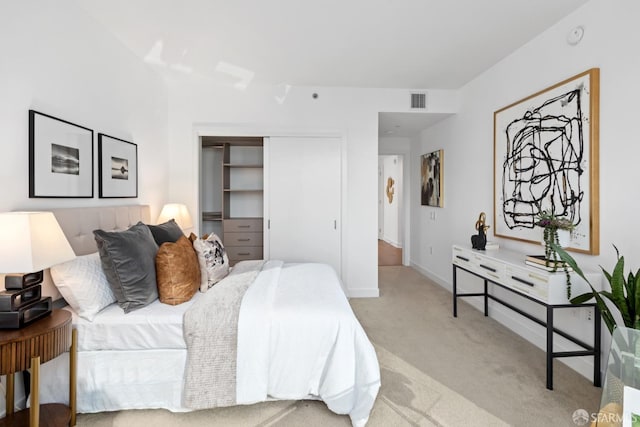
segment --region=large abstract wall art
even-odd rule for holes
[[[576,226],[570,250],[598,255],[599,249],[599,207],[598,132],[599,106],[599,69],[594,68],[568,79],[499,110],[494,113],[494,232],[496,236],[531,242],[541,242],[542,230],[534,226],[536,215],[543,210],[569,218]]]

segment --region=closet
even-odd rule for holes
[[[270,137],[268,144],[268,166],[266,173],[269,185],[268,209],[269,229],[268,249],[271,259],[281,259],[293,262],[322,262],[332,265],[340,276],[341,271],[341,138],[315,137]]]
[[[279,259],[289,262],[320,262],[332,265],[341,274],[342,210],[342,139],[338,137],[235,137],[201,136],[201,175],[200,198],[201,230],[203,234],[213,232],[222,238],[232,264],[243,259]]]
[[[263,216],[264,212],[263,181],[263,138],[247,137],[201,137],[201,207],[202,233],[214,233],[221,237],[232,265],[240,260],[263,259]]]

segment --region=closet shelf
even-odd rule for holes
[[[226,163],[222,166],[230,168],[246,168],[263,169],[263,165],[261,164],[234,164]]]
[[[221,221],[222,219],[222,212],[208,211],[204,211],[206,212],[202,212],[202,220],[205,221]]]

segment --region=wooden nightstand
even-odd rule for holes
[[[0,331],[0,375],[7,375],[6,410],[7,414],[5,418],[0,420],[0,427],[9,426],[76,426],[76,384],[77,331],[72,329],[72,320],[71,313],[65,310],[53,310],[51,315],[39,320],[21,329]],[[51,404],[39,405],[39,376],[40,364],[44,363],[57,357],[66,351],[70,351],[70,375],[69,406],[61,404]],[[31,408],[14,413],[14,374],[31,368]]]

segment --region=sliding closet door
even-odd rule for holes
[[[320,262],[332,265],[340,275],[341,269],[341,142],[341,138],[289,137],[271,137],[268,142],[267,167],[268,196],[269,258],[283,260],[289,262]]]

